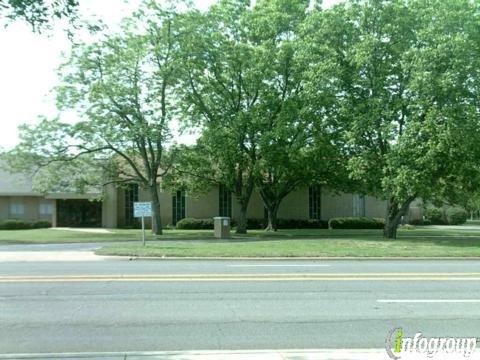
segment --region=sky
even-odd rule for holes
[[[65,33],[60,26],[54,29],[48,34],[36,34],[31,32],[31,27],[22,21],[17,21],[9,24],[5,29],[0,22],[0,149],[7,150],[18,144],[17,126],[26,123],[31,124],[36,122],[39,116],[53,117],[58,115],[52,90],[58,82],[56,70],[65,59],[71,45]],[[80,0],[80,13],[82,18],[89,19],[96,17],[103,20],[110,28],[115,28],[121,20],[138,8],[141,0]],[[195,0],[196,6],[202,9],[208,8],[216,0]],[[327,6],[339,0],[325,0],[323,6]]]

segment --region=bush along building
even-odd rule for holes
[[[55,227],[78,227],[133,228],[139,226],[138,220],[133,217],[133,203],[139,201],[149,201],[149,192],[135,184],[122,187],[106,186],[103,190],[103,196],[99,191],[86,194],[66,193],[53,193],[43,194],[32,191],[32,181],[19,174],[12,174],[0,169],[0,224],[9,221],[26,223],[28,227],[39,226],[44,227],[49,223]],[[384,218],[386,209],[386,202],[373,197],[347,193],[337,194],[324,187],[313,186],[302,188],[289,194],[282,203],[278,211],[279,227],[290,228],[326,226],[328,220],[336,217],[375,218]],[[231,192],[223,186],[217,186],[202,194],[189,194],[184,191],[160,191],[160,197],[163,225],[175,226],[183,219],[200,219],[203,221],[183,220],[184,228],[209,228],[211,219],[216,216],[229,216],[234,224],[239,212],[239,205]],[[249,228],[262,228],[265,224],[265,211],[260,195],[254,191],[248,208]],[[423,219],[423,210],[420,202],[416,202],[411,205],[405,221],[419,221]]]

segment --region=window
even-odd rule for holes
[[[10,210],[10,215],[15,216],[17,216],[24,215],[25,211],[25,209],[24,204],[18,203],[12,203],[11,202],[9,212]]]
[[[180,220],[184,218],[185,218],[185,192],[183,191],[177,191],[172,197],[172,224],[175,225]]]
[[[231,217],[232,215],[232,195],[230,191],[224,185],[220,185],[219,188],[219,214],[220,216]]]
[[[365,215],[365,196],[360,194],[353,194],[353,216],[356,217],[364,217]]]
[[[39,208],[39,214],[42,215],[52,215],[53,213],[53,204],[49,203],[40,203]]]
[[[137,220],[134,216],[134,202],[138,202],[138,195],[139,189],[138,184],[129,184],[124,193],[125,197],[125,226],[134,226],[137,224]]]
[[[309,218],[313,220],[321,220],[321,187],[317,185],[313,186],[309,186]]]

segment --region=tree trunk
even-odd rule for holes
[[[396,239],[397,235],[397,233],[398,223],[395,223],[395,219],[393,219],[387,218],[383,232],[383,237],[385,238],[392,239]]]
[[[268,184],[264,184],[260,188],[260,194],[262,198],[264,206],[267,212],[267,225],[264,231],[277,231],[278,227],[278,218],[277,216],[280,205],[283,200],[291,191],[286,191],[284,188],[283,191],[271,191],[272,185]],[[295,189],[292,185],[289,189]]]
[[[247,210],[248,206],[253,190],[254,185],[251,173],[245,186],[243,180],[243,179],[240,175],[235,186],[236,191],[235,192],[236,198],[240,206],[240,210],[238,219],[237,223],[236,234],[247,234]]]
[[[277,218],[278,208],[279,208],[278,204],[273,204],[275,205],[266,206],[267,209],[268,223],[265,229],[265,231],[277,231]]]
[[[396,239],[397,235],[397,229],[403,215],[405,215],[411,203],[416,197],[412,197],[406,200],[404,203],[400,204],[397,199],[393,198],[388,199],[387,206],[387,212],[385,220],[385,226],[383,232],[383,237],[390,239]]]
[[[152,210],[153,214],[152,219],[152,231],[154,235],[161,235],[163,234],[161,217],[161,212],[159,196],[158,185],[156,182],[154,185],[150,186],[150,192],[152,203]]]
[[[237,223],[236,232],[238,234],[246,234],[247,232],[247,207],[248,205],[241,204],[240,209],[239,215]]]

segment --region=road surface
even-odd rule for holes
[[[217,350],[383,348],[387,334],[393,328],[402,327],[408,337],[420,331],[427,336],[480,337],[480,261],[472,260],[339,261],[253,260],[240,261],[222,260],[167,260],[151,261],[105,260],[101,261],[0,262],[0,354],[44,353],[197,350]]]

